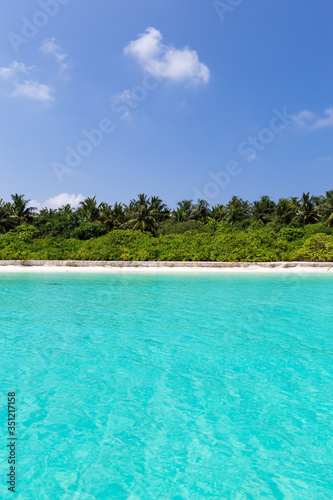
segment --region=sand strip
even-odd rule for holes
[[[204,272],[234,273],[235,272],[262,272],[315,273],[322,273],[333,272],[333,263],[327,263],[319,262],[315,263],[307,262],[260,262],[256,263],[252,262],[247,263],[211,262],[174,262],[146,261],[142,262],[136,261],[0,261],[0,273],[25,272],[63,272],[67,273],[72,272],[81,272],[90,273],[94,272],[103,273],[126,273],[130,272],[141,273],[154,273],[158,272],[169,273],[179,272],[183,273]]]

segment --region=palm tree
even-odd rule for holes
[[[333,225],[333,190],[331,190],[326,192],[326,196],[324,198],[321,206],[324,219],[325,219],[325,223],[330,227],[332,227]]]
[[[112,227],[113,220],[112,207],[112,206],[104,202],[102,202],[99,206],[99,219],[102,223]]]
[[[12,200],[11,207],[11,216],[14,222],[19,225],[23,222],[27,222],[29,223],[33,221],[36,214],[35,213],[36,207],[29,207],[30,200],[26,200],[23,195],[13,194],[15,195],[11,195]]]
[[[218,221],[216,222],[220,222],[225,219],[225,209],[224,205],[220,204],[221,205],[216,205],[212,207],[211,211],[211,215],[212,219]]]
[[[80,202],[80,207],[79,211],[82,216],[84,221],[89,222],[94,222],[98,220],[100,213],[100,206],[98,206],[96,200],[96,196],[92,197],[94,198],[87,197],[84,201]]]
[[[250,212],[250,206],[248,201],[245,201],[240,198],[236,196],[233,196],[231,201],[226,205],[226,220],[231,226],[236,222],[241,222],[249,218]]]
[[[299,206],[296,217],[299,223],[303,225],[315,223],[319,220],[318,208],[315,202],[315,198],[308,193],[303,193],[301,198],[299,202]]]
[[[158,222],[162,222],[170,218],[170,210],[167,206],[159,197],[153,196],[150,199],[150,204],[156,215],[156,220],[157,218]]]
[[[250,210],[251,215],[263,225],[270,223],[273,219],[276,207],[275,202],[271,200],[268,196],[262,196],[260,200],[254,202]]]
[[[140,230],[143,232],[149,232],[155,235],[159,225],[158,215],[156,209],[151,205],[151,201],[145,194],[139,194],[137,200],[131,200],[128,206],[125,206],[125,213],[126,221],[123,225],[124,228],[129,228],[133,230]]]
[[[12,217],[11,216],[11,206],[9,202],[5,203],[1,198],[0,201],[0,232],[5,233],[14,226],[14,222]]]
[[[188,222],[189,220],[193,220],[193,208],[192,200],[184,200],[182,201],[177,203],[177,209],[173,211],[173,218],[174,218],[176,222]]]
[[[58,213],[61,213],[69,215],[73,213],[73,209],[70,204],[67,204],[63,206],[58,209]]]
[[[277,204],[276,206],[276,210],[277,220],[283,223],[284,224],[289,224],[293,220],[297,213],[298,206],[297,201],[297,199],[293,198],[281,198]]]
[[[211,219],[211,212],[209,208],[209,204],[207,201],[199,199],[193,208],[192,215],[193,220],[197,220],[206,223]]]
[[[102,202],[99,207],[100,211],[99,220],[109,228],[109,229],[118,228],[123,224],[125,215],[123,207],[121,203],[115,203],[114,207],[106,203]]]
[[[120,227],[121,225],[124,221],[125,217],[124,208],[122,204],[116,202],[113,207],[112,210],[113,221],[114,227]]]

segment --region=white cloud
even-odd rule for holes
[[[39,50],[43,53],[47,55],[51,55],[55,57],[56,61],[58,62],[60,66],[60,71],[64,71],[70,68],[69,64],[64,61],[67,59],[68,55],[63,52],[60,46],[56,43],[56,39],[53,37],[54,38],[45,39],[42,43]]]
[[[18,75],[20,73],[27,73],[33,69],[33,67],[28,67],[23,63],[18,62],[14,60],[10,63],[8,67],[0,67],[0,78],[5,79],[11,79]]]
[[[35,207],[39,210],[43,208],[57,209],[62,207],[68,204],[74,208],[78,207],[81,201],[84,201],[85,196],[81,194],[76,195],[74,194],[71,195],[66,193],[62,193],[52,198],[47,199],[43,204],[35,200],[30,201],[29,205]]]
[[[145,33],[139,35],[137,39],[131,42],[125,47],[124,52],[126,55],[130,55],[137,59],[144,71],[150,71],[158,77],[165,78],[166,80],[178,82],[183,81],[187,81],[193,84],[207,84],[210,78],[210,72],[208,67],[200,61],[197,52],[187,47],[180,49],[176,49],[171,45],[167,45],[162,42],[163,38],[161,32],[150,26]]]
[[[39,210],[43,208],[43,205],[37,201],[35,200],[30,200],[29,204],[28,205],[29,207],[33,207],[35,209]]]
[[[316,130],[322,128],[333,126],[333,107],[331,107],[326,109],[324,113],[326,116],[320,118],[314,113],[308,110],[304,110],[295,115],[294,119],[294,123],[301,128],[312,130]]]
[[[54,100],[52,87],[48,86],[48,85],[37,82],[37,81],[26,80],[22,83],[14,83],[14,89],[11,95],[14,97],[25,97],[30,99],[42,101],[48,103]]]
[[[0,78],[5,81],[2,87],[2,96],[21,97],[41,101],[48,103],[54,100],[53,93],[53,89],[47,85],[31,79],[31,72],[36,68],[33,66],[28,67],[23,63],[13,60],[8,67],[0,67]]]
[[[31,99],[37,101],[48,103],[52,102],[54,99],[54,89],[50,86],[33,79],[31,73],[32,71],[37,69],[33,66],[28,67],[23,63],[14,60],[6,67],[0,67],[0,79],[4,80],[1,91],[2,96],[7,96]],[[65,60],[67,56],[57,44],[54,38],[43,40],[40,50],[45,54],[49,54],[55,57],[60,66],[61,73],[70,67]]]

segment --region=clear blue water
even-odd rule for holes
[[[14,497],[19,500],[42,499],[118,499],[139,500],[260,499],[314,500],[332,498],[333,482],[332,471],[333,349],[333,277],[325,275],[150,275],[6,274],[0,276],[0,344],[1,416],[0,497],[6,499],[6,397],[8,390],[18,393],[18,492]]]

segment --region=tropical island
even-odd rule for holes
[[[98,203],[95,197],[87,198],[75,209],[68,205],[58,209],[44,208],[37,211],[23,195],[13,194],[10,201],[0,200],[0,260],[54,260],[117,261],[182,261],[235,262],[287,262],[292,261],[333,262],[333,189],[322,196],[315,196],[305,193],[299,198],[282,198],[276,203],[268,196],[263,196],[257,201],[251,203],[235,196],[225,205],[210,206],[206,200],[182,200],[173,211],[158,197],[141,194],[126,205],[116,202],[113,206],[104,202]]]

